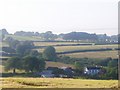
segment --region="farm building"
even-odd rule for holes
[[[101,71],[101,67],[85,67],[84,70],[84,74],[91,75],[95,75],[101,73],[102,69]]]
[[[70,67],[62,67],[60,68],[64,71],[64,75],[60,75],[62,76],[67,75],[64,77],[69,77],[69,78],[74,76],[74,72],[72,68]]]
[[[50,78],[55,77],[59,77],[64,78],[64,77],[68,78],[73,77],[74,73],[72,69],[73,68],[67,67],[63,67],[59,68],[55,67],[48,67],[47,69],[43,71],[39,74],[41,77]]]
[[[48,78],[50,78],[54,77],[53,71],[51,70],[45,70],[40,73],[41,77]]]

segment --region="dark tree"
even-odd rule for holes
[[[18,57],[11,57],[13,58],[9,58],[6,63],[5,68],[5,70],[8,70],[13,69],[13,73],[16,73],[16,69],[20,69],[22,65],[21,63],[21,59]]]
[[[108,68],[106,74],[106,78],[113,79],[118,79],[118,67],[114,67],[112,68]]]
[[[10,42],[15,40],[11,37],[7,37],[5,40],[7,42],[8,42],[9,45],[9,41]]]
[[[110,61],[109,60],[108,67],[112,68],[113,67],[118,67],[118,59],[114,59]]]
[[[9,45],[11,48],[16,50],[18,44],[19,46],[20,42],[18,40],[14,40],[10,42],[9,41]]]
[[[37,50],[33,50],[30,52],[30,56],[34,56],[37,57],[41,55]]]
[[[47,46],[43,52],[43,57],[45,60],[52,61],[56,61],[56,59],[57,57],[55,48],[51,46],[48,46],[48,48]]]
[[[112,59],[113,58],[107,58],[102,60],[101,60],[97,62],[97,64],[103,66],[107,66],[108,64]]]
[[[45,67],[45,61],[42,59],[32,56],[25,56],[23,59],[23,69],[28,72],[34,72],[43,70]]]
[[[36,34],[33,32],[28,32],[22,31],[18,31],[14,33],[14,35],[23,36],[34,36]]]
[[[16,50],[17,54],[19,54],[21,56],[28,55],[33,47],[34,47],[33,43],[29,41],[23,41],[25,42],[21,42],[21,43],[17,45]]]
[[[63,39],[68,40],[83,40],[96,41],[98,38],[96,34],[91,34],[84,32],[70,32],[72,33],[68,33],[63,35]]]
[[[0,32],[1,33],[5,35],[8,35],[9,34],[6,29],[1,29]]]
[[[46,31],[48,32],[42,33],[39,35],[44,39],[48,41],[49,40],[53,40],[57,38],[57,35],[52,33],[51,31]]]
[[[114,59],[110,61],[109,61],[107,69],[106,78],[113,79],[118,79],[118,59]]]
[[[75,63],[75,67],[78,71],[79,70],[80,73],[83,73],[84,68],[84,64],[78,61],[76,61]]]

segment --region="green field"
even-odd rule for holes
[[[2,83],[1,87],[4,88],[118,88],[118,81],[116,80],[92,80],[86,79],[88,80],[84,79],[73,79],[57,78],[14,78],[10,77],[12,78],[4,78],[0,79],[0,80]]]

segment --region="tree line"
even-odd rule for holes
[[[94,42],[99,44],[103,43],[101,44],[108,43],[118,43],[118,41],[120,37],[119,37],[120,35],[116,35],[108,36],[105,34],[94,34],[96,33],[91,34],[86,32],[72,32],[64,34],[63,33],[56,35],[58,34],[55,34],[51,31],[47,31],[43,33],[35,32],[29,32],[21,31],[17,31],[13,34],[19,36],[35,36],[40,37],[43,39],[41,40],[49,41],[53,41],[59,38],[60,38],[67,41],[81,41],[81,40],[89,42]],[[0,36],[2,39],[6,36],[4,35],[8,35],[9,34],[6,29],[2,29],[1,31],[0,29],[0,33],[2,33]]]

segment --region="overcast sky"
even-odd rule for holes
[[[120,0],[0,0],[0,29],[5,28],[9,31],[7,32],[13,33],[16,31],[22,31],[20,30],[27,31],[42,32],[49,31],[53,31],[53,33],[65,33],[73,31],[85,32],[92,33],[103,34],[105,33],[109,35],[117,34],[118,32],[117,27],[118,29],[118,1]]]

